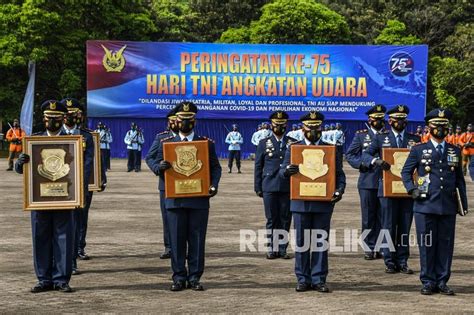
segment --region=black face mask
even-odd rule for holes
[[[18,128],[19,126],[19,124],[18,123],[14,123],[13,126],[14,128]]]
[[[384,126],[384,120],[382,119],[370,119],[369,121],[369,125],[373,128],[378,131],[382,129]]]
[[[313,128],[309,130],[305,130],[305,136],[309,141],[314,143],[318,141],[321,137],[321,131],[318,127],[317,130],[315,127],[313,130]]]
[[[65,123],[68,127],[72,127],[80,122],[80,119],[75,115],[66,115],[65,119]]]
[[[178,133],[179,131],[179,129],[177,125],[176,120],[171,120],[173,121],[168,121],[168,126],[169,130],[173,131],[171,132]]]
[[[47,130],[54,133],[56,132],[62,127],[63,123],[63,118],[44,118],[44,120],[45,126]]]
[[[191,132],[193,130],[194,126],[194,120],[184,119],[177,122],[179,131],[186,134]]]
[[[430,134],[435,138],[441,140],[445,138],[447,136],[448,132],[448,128],[440,125],[441,126],[430,126]]]
[[[404,119],[400,119],[402,120],[391,120],[390,123],[391,127],[397,131],[400,132],[404,130],[405,129],[407,125],[407,121]]]
[[[282,136],[286,131],[286,126],[282,125],[272,125],[272,130],[274,134],[278,136]]]

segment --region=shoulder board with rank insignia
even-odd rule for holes
[[[214,143],[216,142],[212,139],[204,136],[202,136],[202,138],[209,141],[213,143]]]
[[[40,132],[33,133],[32,136],[34,136],[43,135],[45,131],[38,131]]]
[[[79,129],[85,132],[90,133],[94,131],[90,129],[85,127],[82,127]]]
[[[364,129],[356,131],[356,133],[364,133],[368,131],[367,129]]]
[[[159,132],[158,135],[162,135],[167,133],[170,131],[166,130],[165,131]]]
[[[288,137],[287,135],[287,144],[290,145],[294,143],[296,143],[300,141],[291,137]]]
[[[170,136],[168,137],[163,138],[159,141],[161,142],[168,141],[166,140],[170,140],[175,137],[171,136]]]
[[[388,130],[384,130],[380,133],[383,134],[389,134],[389,131]]]

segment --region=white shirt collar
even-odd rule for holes
[[[67,135],[68,134],[74,134],[76,129],[77,129],[77,125],[75,125],[71,128],[70,128],[66,125],[64,123],[63,127]]]
[[[430,140],[434,147],[437,148],[438,145],[441,144],[443,149],[444,152],[445,144],[445,140],[444,140],[440,143],[439,143],[435,141],[430,137]]]
[[[400,134],[403,140],[404,137],[404,134],[405,130],[404,130],[400,132],[398,132],[392,128],[392,131],[395,136],[396,139],[399,134]]]
[[[380,132],[376,130],[372,127],[370,127],[370,129],[374,134],[378,134]]]
[[[190,134],[185,137],[185,136],[180,133],[179,135],[182,142],[185,139],[183,138],[187,138],[188,140],[189,141],[193,141],[194,136],[194,132],[193,130]]]
[[[54,134],[52,133],[48,130],[46,130],[48,136],[57,136],[61,133],[60,129],[57,133]]]
[[[310,145],[312,143],[305,137],[304,136],[304,140],[306,144],[306,145]],[[320,139],[314,144],[317,145],[320,143]]]

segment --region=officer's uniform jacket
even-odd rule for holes
[[[362,159],[363,152],[366,151],[372,142],[376,135],[372,129],[365,129],[363,130],[357,131],[350,146],[349,147],[346,152],[346,158],[348,162],[353,168],[358,169],[360,173],[357,186],[360,189],[377,189],[379,180],[382,174],[380,168],[377,168],[370,164],[364,163]],[[378,153],[377,155],[374,157],[378,157]]]
[[[330,202],[316,201],[291,200],[290,211],[293,212],[323,213],[328,213],[333,211],[335,205]],[[345,174],[343,170],[343,160],[342,147],[336,145],[336,189],[343,193],[345,189],[346,183],[346,179]],[[279,173],[281,177],[285,178],[286,167],[290,164],[291,158],[291,148],[286,149],[284,160]],[[322,145],[331,145],[320,140],[315,146]],[[295,145],[307,145],[305,140],[295,143]]]
[[[110,143],[114,142],[111,134],[108,130],[104,129],[97,129],[96,132],[98,132],[100,137],[100,149],[110,149]]]
[[[369,146],[363,153],[362,158],[364,165],[370,165],[374,168],[379,169],[381,175],[382,170],[378,167],[372,165],[372,161],[374,158],[381,157],[383,148],[398,148],[396,137],[393,131],[391,130],[389,131],[385,131],[380,134],[377,134],[374,139]],[[402,143],[400,148],[410,148],[421,141],[420,137],[414,134],[409,133],[405,130],[402,134]],[[378,187],[378,196],[381,197],[383,196],[383,177],[380,175],[378,179],[377,183]]]
[[[155,175],[159,176],[158,189],[163,192],[165,189],[164,177],[162,173],[161,175],[156,167],[154,171],[153,167],[160,163],[156,161],[160,144],[163,139],[171,138],[177,136],[170,130],[166,130],[157,134],[153,143],[145,158],[146,163],[150,169],[155,173]]]
[[[255,159],[254,182],[254,186],[255,192],[289,192],[289,178],[286,178],[279,176],[279,170],[282,165],[286,150],[291,143],[298,142],[295,140],[284,135],[279,143],[276,137],[273,135],[261,140],[257,148]]]
[[[90,132],[83,128],[75,128],[69,131],[63,124],[62,134],[63,133],[66,135],[82,135],[84,143],[83,144],[83,157],[84,165],[83,163],[84,173],[84,183],[87,188],[89,181],[91,175],[93,171],[94,155],[94,145],[93,138]]]
[[[165,198],[165,205],[166,209],[182,208],[197,209],[208,209],[210,206],[209,197],[196,197],[192,198]],[[209,164],[210,168],[211,186],[212,184],[217,190],[221,175],[221,167],[216,152],[214,143],[207,138],[195,135],[194,135],[191,141],[208,140],[209,148]],[[161,177],[165,175],[159,171],[159,164],[163,159],[163,143],[170,142],[182,142],[180,135],[179,134],[174,137],[169,137],[162,140],[157,152],[156,159],[150,160],[151,164],[150,169],[156,174],[160,174]]]
[[[140,146],[144,143],[144,139],[140,132],[137,130],[128,130],[124,139],[125,144],[127,144],[127,149],[130,150],[139,150]]]
[[[418,187],[417,183],[413,182],[413,174],[415,170],[418,176],[422,176],[429,175],[430,182],[426,199],[415,200],[414,205],[414,212],[418,213],[444,215],[456,215],[457,207],[456,187],[459,191],[464,209],[468,209],[465,180],[462,172],[461,155],[460,149],[456,146],[445,142],[443,155],[441,158],[431,140],[426,143],[418,144],[412,148],[401,173],[404,185],[409,192]]]

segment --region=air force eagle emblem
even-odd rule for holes
[[[103,45],[101,45],[105,52],[104,56],[102,61],[103,65],[107,72],[120,72],[124,69],[126,61],[123,55],[123,53],[127,45],[126,45],[121,48],[116,52],[111,52],[113,51],[108,49]]]

